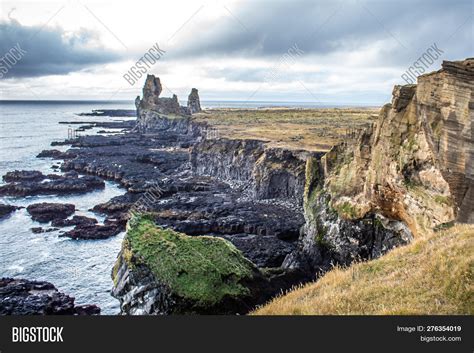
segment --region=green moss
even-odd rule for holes
[[[349,202],[346,201],[340,204],[337,204],[333,206],[334,208],[340,216],[351,219],[357,218],[358,213],[356,208]]]
[[[382,222],[379,218],[375,217],[373,223],[376,228],[384,228],[384,226]]]
[[[434,231],[436,232],[451,228],[455,225],[455,222],[453,221],[449,221],[451,222],[442,223],[434,227]]]
[[[408,189],[406,190],[412,191],[422,185],[420,184],[415,181],[411,179],[405,178],[403,181],[404,186]]]
[[[446,205],[448,206],[452,205],[452,201],[450,197],[449,196],[435,195],[434,197],[434,201],[442,205]]]
[[[305,173],[305,191],[304,189],[305,203],[307,204],[311,204],[320,192],[321,188],[321,183],[323,179],[320,170],[319,160],[313,157],[309,157],[306,162]]]
[[[141,216],[131,221],[126,238],[134,257],[148,266],[156,278],[168,286],[175,292],[182,297],[194,300],[203,305],[211,305],[218,302],[227,296],[244,296],[249,294],[249,289],[240,283],[244,280],[251,279],[256,269],[254,265],[249,261],[229,242],[224,239],[204,236],[194,237],[183,234],[167,229],[156,227],[153,221],[148,216]]]
[[[332,245],[327,241],[325,237],[327,233],[327,228],[323,226],[318,226],[318,228],[317,232],[314,237],[316,244],[322,248],[329,250],[332,248]]]

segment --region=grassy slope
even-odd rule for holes
[[[409,245],[394,250],[379,259],[356,264],[346,269],[335,269],[327,273],[317,282],[308,284],[272,301],[258,310],[253,314],[262,315],[304,315],[389,314],[474,314],[474,287],[473,283],[474,247],[474,225],[457,225],[449,229],[427,236],[422,236]]]

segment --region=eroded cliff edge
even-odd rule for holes
[[[360,131],[357,136],[336,146],[321,159],[309,159],[306,167],[305,210],[305,230],[297,250],[286,258],[283,266],[289,268],[304,267],[314,270],[327,270],[328,262],[346,265],[357,259],[369,259],[379,256],[395,246],[405,244],[420,233],[430,232],[446,223],[455,221],[472,223],[474,217],[472,192],[474,143],[473,138],[473,58],[457,62],[444,62],[442,70],[420,77],[418,85],[396,86],[393,91],[392,103],[382,108],[377,122],[369,129]]]

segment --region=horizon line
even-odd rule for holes
[[[310,101],[298,101],[276,100],[243,100],[221,99],[212,99],[210,100],[201,100],[201,102],[233,102],[240,103],[244,102],[253,103],[290,103],[319,104],[343,104],[345,105],[350,104],[371,105],[376,105],[384,103],[368,102],[340,102],[322,101],[318,102]],[[0,99],[0,103],[3,102],[102,102],[100,103],[109,102],[129,102],[133,103],[135,99],[119,99],[115,100],[101,99]]]

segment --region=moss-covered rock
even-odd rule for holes
[[[267,285],[267,281],[257,267],[243,256],[230,242],[220,238],[205,236],[190,236],[156,226],[150,217],[142,216],[130,221],[122,250],[112,272],[114,283],[113,295],[121,301],[122,313],[129,314],[223,313],[248,312],[261,298],[262,288]]]

